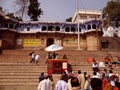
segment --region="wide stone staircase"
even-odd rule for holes
[[[25,63],[24,64],[22,63],[1,63],[0,66],[0,90],[26,90],[28,88],[30,90],[36,90],[36,86],[38,85],[38,78],[41,72],[47,71],[46,70],[46,66],[43,66],[33,65]]]
[[[39,65],[37,65],[34,63],[29,63],[30,61],[30,56],[28,55],[32,50],[23,50],[19,49],[21,50],[4,50],[2,55],[0,55],[0,90],[33,90],[37,90],[39,74],[40,76],[41,72],[47,72],[47,64],[45,63],[46,61],[47,52],[46,52],[43,50],[34,50],[35,54],[40,54],[41,59],[40,60]],[[119,56],[120,54],[120,52],[107,52],[104,51],[100,52],[92,51],[88,51],[70,50],[63,50],[55,52],[59,54],[59,58],[62,58],[63,55],[66,54],[68,58],[68,61],[75,73],[77,70],[81,70],[82,72],[86,72],[92,75],[92,69],[91,65],[93,64],[86,62],[87,58],[91,57],[95,57],[95,59],[99,61],[103,61],[104,57],[109,53],[113,56],[114,59],[116,59],[115,56]],[[120,76],[120,65],[117,65],[115,69],[114,68],[114,72],[119,74]],[[53,78],[55,82],[60,78],[60,74],[53,74]],[[102,68],[101,70],[103,70]]]

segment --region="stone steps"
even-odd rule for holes
[[[11,86],[15,86],[13,85],[17,86],[21,85],[19,86],[27,86],[25,85],[29,86],[33,85],[31,86],[36,86],[37,88],[38,82],[30,81],[32,82],[28,81],[27,82],[25,81],[18,81],[16,82],[17,81],[13,82],[9,81],[11,82],[7,81],[5,82],[0,82],[0,86],[9,86],[7,85]],[[24,83],[23,84],[23,82],[24,82]]]
[[[46,74],[47,70],[46,66],[33,65],[29,63],[0,63],[0,87],[5,88],[7,87],[5,86],[31,86],[32,85],[33,87],[37,87],[39,79],[38,81],[38,79],[41,72],[45,72]],[[11,87],[11,90],[13,90],[13,88]],[[19,90],[18,88],[14,90]],[[24,88],[23,90],[25,90]]]
[[[16,85],[18,86],[14,85],[8,86],[10,85],[6,86],[8,85],[4,86],[2,85],[1,87],[0,85],[0,90],[37,90],[37,86],[29,85],[18,85],[20,86]]]
[[[38,78],[40,74],[44,67],[46,70],[43,71],[45,72],[47,71],[47,67],[45,66],[38,66],[27,63],[0,63],[0,86],[2,89],[0,90],[7,90],[9,89],[7,88],[12,88],[8,90],[13,90],[14,90],[15,87],[15,90],[25,90],[27,89],[31,90],[36,90],[38,85]],[[74,69],[76,73],[78,71],[76,70],[81,70],[83,72],[87,72],[88,74],[92,74],[92,69],[91,64],[81,64],[79,65],[72,65],[73,69],[73,71]],[[60,77],[60,74],[53,74],[53,78],[55,82],[55,84]],[[115,73],[117,71],[120,75],[119,69],[120,71],[120,66],[116,69]],[[29,86],[31,87],[28,87]],[[34,86],[34,89],[33,88]]]
[[[64,50],[64,49],[60,51],[55,52],[58,53],[60,58],[62,58],[63,55],[66,54],[68,58],[71,63],[74,61],[75,62],[76,60],[76,62],[80,61],[78,62],[83,62],[85,63],[87,58],[91,57],[95,57],[96,60],[103,61],[105,56],[109,53],[110,53],[114,56],[112,57],[119,56],[120,54],[120,52],[112,52],[98,51],[99,52],[95,51],[87,51],[71,50]],[[12,50],[8,51],[10,50],[5,50],[1,56],[0,54],[0,62],[10,62],[8,61],[13,62],[20,63],[29,62],[30,60],[30,56],[27,54],[32,51],[30,50]],[[40,63],[45,64],[47,54],[48,53],[43,50],[36,50],[35,52],[40,54],[41,60],[42,62]]]
[[[79,63],[84,62],[85,63],[87,58],[92,57],[96,57],[97,58],[100,60],[104,60],[103,59],[104,56],[102,55],[106,55],[104,54],[100,55],[100,53],[98,57],[95,53],[96,52],[92,52],[94,54],[91,54],[91,52],[88,54],[85,52],[80,52],[82,51],[79,52],[75,50],[71,52],[72,51],[66,50],[67,55],[68,59],[70,60],[68,61],[72,63],[73,61],[77,63],[78,63],[79,60]],[[20,52],[19,51],[20,55],[18,54],[14,55],[14,54],[5,54],[8,53],[6,50],[3,54],[3,55],[0,56],[0,62],[6,63],[4,62],[8,63],[8,62],[23,63],[31,61],[30,60],[30,56],[26,55],[22,52]],[[46,51],[40,51],[42,52],[40,56],[41,56],[40,62],[41,64],[45,64],[46,59],[46,55],[48,55],[44,52]],[[62,58],[63,54],[63,53],[65,50],[61,51],[63,52],[60,51],[61,52],[56,52],[58,53],[60,58]],[[98,58],[100,57],[101,58],[102,57],[102,59],[100,59]],[[14,52],[16,51],[14,50],[13,50]],[[10,53],[12,51],[9,52]],[[22,53],[22,55],[20,54]]]
[[[41,58],[39,65],[37,65],[33,63],[29,63],[30,59],[29,52],[31,52],[31,50],[5,50],[1,56],[0,54],[0,90],[33,90],[37,90],[38,82],[38,78],[41,72],[43,72],[47,73],[47,65],[45,64],[47,52],[46,52],[43,50],[36,50],[35,52],[40,54]],[[92,75],[92,63],[89,63],[85,60],[90,57],[94,57],[99,61],[103,60],[104,56],[106,56],[108,52],[102,52],[90,51],[92,52],[73,50],[63,50],[61,51],[55,52],[59,54],[59,55],[61,59],[63,55],[66,54],[68,58],[68,61],[71,65],[75,73],[79,70],[83,71],[81,72],[86,72],[91,75]],[[60,80],[60,74],[53,74],[53,77],[55,84],[59,78]],[[119,64],[115,70],[114,68],[114,72],[120,74],[120,66]],[[120,55],[120,52],[110,52],[113,56]],[[102,68],[101,70],[103,70]]]

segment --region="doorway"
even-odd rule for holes
[[[54,43],[54,39],[52,38],[48,38],[47,40],[47,44],[46,45],[48,46],[53,44]]]

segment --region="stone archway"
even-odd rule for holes
[[[46,46],[48,46],[54,43],[54,39],[52,38],[48,38],[47,41]]]

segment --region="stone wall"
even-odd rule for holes
[[[101,50],[115,51],[120,51],[120,37],[101,37]]]
[[[11,31],[7,30],[1,30],[1,34],[2,46],[1,44],[2,49],[11,49],[15,48],[16,44],[16,32]]]
[[[43,49],[49,45],[50,44],[51,44],[55,43],[60,45],[64,47],[64,49],[68,49],[70,48],[77,49],[78,45],[78,34],[61,33],[52,33],[48,32],[36,33],[18,33],[14,31],[8,30],[1,30],[0,36],[2,41],[2,49],[7,49],[22,48],[39,49]],[[101,32],[91,31],[92,32],[88,32],[84,34],[80,34],[80,49],[90,51],[109,50],[110,51],[120,51],[120,37],[102,37],[102,33]]]
[[[100,41],[101,43],[100,39],[101,35],[101,32],[91,31],[92,32],[88,32],[85,34],[86,36],[87,50],[90,51],[99,51],[101,46]]]

